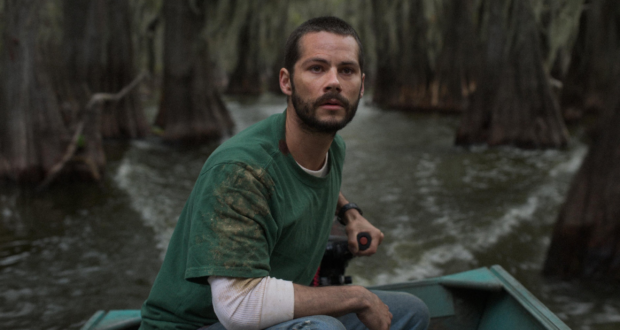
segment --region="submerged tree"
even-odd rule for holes
[[[49,2],[45,5],[33,0],[25,1],[5,1],[5,9],[4,40],[8,41],[3,48],[0,67],[2,73],[0,81],[0,178],[7,178],[13,181],[36,183],[44,180],[49,181],[60,173],[70,174],[78,174],[89,179],[100,179],[104,163],[102,159],[101,139],[97,139],[98,128],[91,124],[97,119],[89,114],[68,111],[66,105],[59,99],[64,85],[62,65],[56,65],[57,45],[51,41]]]
[[[462,111],[468,106],[469,97],[476,87],[476,76],[480,70],[479,63],[480,52],[472,19],[473,4],[471,0],[462,0],[458,1],[448,0],[442,0],[437,3],[436,15],[438,22],[438,38],[441,42],[435,62],[433,79],[430,84],[431,100],[431,107],[439,109]]]
[[[566,116],[570,119],[581,116],[584,111],[593,111],[597,112],[604,109],[607,101],[607,97],[615,92],[613,89],[620,75],[620,22],[620,8],[617,1],[611,0],[600,0],[598,1],[587,1],[586,10],[582,13],[578,36],[572,53],[571,60],[561,97],[561,102]]]
[[[620,202],[620,132],[620,102],[617,102],[613,112],[602,117],[588,153],[573,181],[555,226],[551,243],[543,271],[545,275],[567,278],[581,277],[620,280]],[[616,88],[616,93],[620,93],[620,88]]]
[[[44,12],[45,8],[34,0],[12,0],[4,2],[5,8],[4,36],[0,70],[0,161],[0,178],[7,178],[20,182],[37,182],[42,180],[47,172],[62,156],[70,140],[70,134],[63,121],[60,110],[60,105],[55,93],[50,69],[44,59],[44,46],[40,38]]]
[[[564,80],[571,60],[571,53],[579,31],[580,21],[580,16],[582,16],[584,0],[534,0],[534,9],[541,34],[541,42],[545,67],[550,74],[557,81],[554,81],[555,87],[561,87],[560,81]]]
[[[375,16],[374,23],[377,49],[382,52],[377,60],[377,68],[373,101],[378,104],[393,108],[410,108],[423,107],[430,104],[429,82],[431,78],[431,66],[427,54],[428,46],[426,36],[428,28],[424,13],[422,1],[395,1],[373,0],[372,5]]]
[[[279,82],[279,70],[284,67],[285,47],[286,39],[290,31],[288,31],[288,1],[282,3],[284,4],[284,8],[282,8],[278,23],[274,31],[273,36],[274,41],[272,46],[276,51],[276,53],[272,60],[269,71],[267,74],[267,83],[266,89],[270,92],[277,94],[282,94]]]
[[[466,105],[468,96],[474,87],[477,56],[476,36],[472,22],[472,1],[453,1],[447,0],[425,1],[384,1],[374,0],[372,3],[377,54],[377,68],[373,101],[386,107],[402,109],[452,111],[462,111]]]
[[[278,74],[272,71],[271,65],[276,62],[282,49],[280,45],[284,43],[288,30],[288,20],[289,0],[245,0],[243,1],[221,1],[209,5],[207,32],[210,44],[217,50],[217,61],[220,66],[230,73],[225,92],[229,94],[246,95],[257,95],[262,93],[268,80],[267,89],[272,89],[272,82],[277,82],[277,89],[279,90]],[[281,67],[281,63],[277,67],[278,72]]]
[[[164,69],[162,94],[159,112],[155,124],[164,129],[163,138],[170,141],[198,142],[218,138],[230,131],[233,125],[232,120],[213,82],[213,70],[209,55],[208,43],[202,32],[205,27],[207,1],[199,0],[197,1],[165,1],[163,9],[164,17]]]
[[[234,70],[230,76],[227,88],[225,93],[232,94],[260,95],[263,89],[261,75],[264,70],[261,64],[260,30],[259,9],[261,5],[257,0],[248,0],[237,3],[237,7],[242,9],[240,14],[243,18],[243,22],[237,37],[237,63]]]
[[[64,20],[64,36],[65,62],[68,78],[72,85],[72,90],[64,95],[84,107],[93,93],[116,93],[131,82],[137,75],[133,53],[131,26],[131,14],[128,2],[123,0],[95,0],[91,1],[71,0],[63,0]],[[132,138],[143,137],[148,133],[149,127],[140,104],[137,92],[135,90],[116,102],[107,102],[103,107],[99,123],[103,138]]]
[[[456,136],[456,145],[466,145],[484,143],[491,145],[514,145],[519,147],[534,148],[563,147],[567,144],[568,135],[556,101],[552,95],[548,76],[543,67],[543,60],[539,46],[539,35],[530,2],[517,0],[484,0],[480,9],[485,48],[482,69],[470,107],[465,112]]]

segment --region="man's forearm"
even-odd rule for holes
[[[348,201],[340,191],[338,199],[337,204],[336,212],[338,212],[342,206],[343,206],[348,203]]]
[[[361,217],[361,214],[355,209],[350,209],[350,210],[346,212],[344,218],[342,219],[341,220],[343,224],[348,224],[350,220],[351,221]],[[349,202],[344,196],[341,191],[337,202],[336,215],[338,215],[340,211],[341,208],[345,205],[349,203]]]
[[[295,297],[294,318],[315,315],[327,315],[336,317],[351,313],[357,313],[369,307],[370,301],[367,295],[372,294],[368,290],[360,286],[341,286],[311,287],[294,284]]]

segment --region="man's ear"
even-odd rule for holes
[[[279,81],[281,90],[284,94],[289,96],[292,95],[291,78],[289,73],[287,69],[286,68],[282,68],[279,73]]]
[[[364,86],[365,78],[365,74],[362,74],[361,84],[360,95],[360,99],[363,96],[364,92]]]

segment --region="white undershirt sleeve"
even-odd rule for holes
[[[293,319],[294,311],[294,290],[292,282],[269,277],[257,278],[241,278],[210,276],[208,280],[211,286],[213,307],[220,322],[227,330],[248,329],[263,329]]]

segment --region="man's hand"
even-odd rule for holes
[[[384,237],[384,234],[370,223],[367,219],[362,216],[357,209],[353,208],[345,211],[343,221],[346,226],[346,232],[348,239],[348,247],[351,253],[355,256],[368,256],[372,255],[376,252]],[[368,232],[371,237],[371,244],[369,248],[363,251],[359,251],[359,248],[357,240],[357,235],[362,232]],[[337,210],[350,202],[348,201],[341,192],[339,195],[337,206]]]
[[[384,235],[380,230],[375,227],[355,209],[349,209],[344,215],[345,219],[342,220],[347,224],[345,229],[348,239],[348,247],[352,254],[356,256],[368,256],[372,255],[376,252],[384,237]],[[371,244],[369,248],[360,252],[357,240],[357,235],[362,232],[368,232],[371,236]]]
[[[298,318],[313,315],[329,315],[334,317],[338,317],[350,313],[355,313],[363,324],[370,330],[388,330],[391,324],[392,316],[387,305],[381,301],[378,296],[365,288],[358,286],[342,286],[310,287],[294,284],[295,296],[294,318]]]
[[[369,291],[369,294],[367,298],[369,302],[369,307],[364,309],[356,314],[361,322],[369,329],[374,330],[374,329],[387,330],[390,328],[393,315],[389,310],[388,306],[384,303],[373,293]]]

